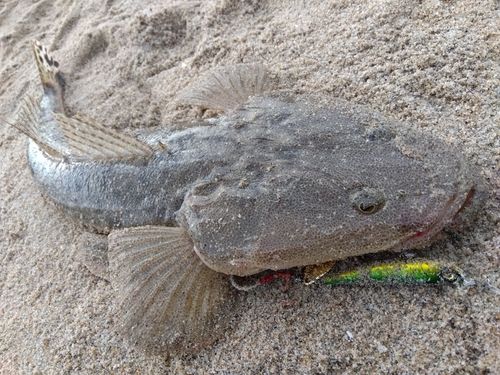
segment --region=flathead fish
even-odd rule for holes
[[[286,91],[275,91],[264,68],[256,63],[216,69],[179,95],[179,102],[220,110],[224,113],[197,126],[174,131],[167,127],[139,132],[134,135],[119,133],[83,115],[65,116],[59,64],[39,42],[32,43],[44,91],[40,100],[28,96],[20,110],[14,126],[29,137],[28,152],[29,166],[41,192],[68,215],[100,233],[109,234],[108,251],[111,280],[117,291],[121,306],[117,326],[132,342],[155,352],[180,349],[194,350],[208,344],[221,332],[235,302],[235,291],[228,282],[228,275],[247,276],[269,269],[276,270],[324,263],[363,254],[425,246],[441,236],[444,228],[454,230],[470,220],[485,195],[480,175],[458,150],[433,137],[403,127],[374,111],[320,94],[296,94]]]

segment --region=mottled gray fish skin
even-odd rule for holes
[[[424,246],[442,236],[443,228],[455,230],[468,223],[486,196],[485,186],[476,168],[467,162],[459,151],[439,140],[415,131],[403,130],[400,125],[374,111],[320,94],[295,95],[285,91],[265,92],[270,88],[265,71],[258,65],[241,65],[219,69],[179,96],[184,103],[225,110],[223,114],[201,126],[175,131],[164,128],[139,132],[136,137],[117,133],[80,115],[71,118],[64,115],[58,66],[45,48],[35,41],[33,45],[44,89],[41,102],[29,97],[20,110],[15,126],[31,138],[28,148],[29,166],[42,193],[66,213],[83,224],[109,236],[109,255],[111,279],[117,291],[122,313],[116,328],[137,345],[154,352],[188,348],[195,350],[209,344],[225,326],[224,312],[234,307],[234,294],[223,274],[246,276],[268,269],[281,269],[322,263],[362,254]]]

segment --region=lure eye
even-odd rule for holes
[[[450,282],[452,283],[456,281],[458,277],[457,276],[457,275],[451,272],[444,272],[446,273],[442,273],[441,276],[445,281]]]
[[[441,270],[440,275],[441,279],[445,281],[450,283],[454,283],[458,281],[463,280],[463,277],[460,271],[454,267],[445,267]]]
[[[386,201],[384,196],[380,190],[365,187],[355,192],[350,196],[350,200],[354,208],[359,212],[363,214],[373,214],[377,212],[384,207]]]

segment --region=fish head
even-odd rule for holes
[[[220,177],[209,184],[210,188],[199,187],[191,190],[177,214],[178,222],[188,230],[199,256],[210,268],[223,273],[245,276],[269,269],[275,270],[321,263],[369,253],[404,250],[428,245],[443,235],[443,229],[456,230],[470,221],[485,197],[485,187],[477,171],[464,158],[459,150],[437,139],[415,131],[396,134],[383,128],[361,129],[352,118],[331,110],[308,112],[308,106],[288,110],[287,116],[281,116],[285,111],[282,107],[276,117],[268,113],[280,105],[274,103],[272,108],[266,107],[266,122],[271,118],[287,119],[276,123],[266,134],[267,139],[275,139],[274,143],[257,141],[248,146],[250,157],[243,156]],[[305,124],[291,135],[287,133],[290,123]],[[263,108],[263,103],[245,109]],[[337,129],[333,135],[324,129]],[[252,115],[252,121],[258,121],[258,116]]]

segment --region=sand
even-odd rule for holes
[[[256,1],[218,0],[196,1],[128,1],[20,0],[0,3],[0,118],[0,213],[0,374],[9,374],[389,374],[500,374],[500,214],[500,20],[499,1],[342,1]],[[113,291],[110,283],[90,273],[77,255],[84,229],[69,221],[42,197],[31,178],[26,159],[26,137],[4,123],[12,120],[24,94],[38,95],[41,91],[29,43],[34,37],[51,48],[61,64],[67,84],[65,96],[68,113],[83,112],[108,126],[129,131],[138,128],[172,124],[197,116],[197,110],[172,104],[175,94],[212,67],[242,62],[263,62],[279,81],[279,88],[290,88],[298,92],[319,91],[367,105],[401,121],[402,126],[420,128],[462,148],[472,162],[478,165],[488,184],[489,198],[477,221],[462,233],[462,241],[444,240],[418,253],[430,258],[454,262],[476,281],[476,286],[369,285],[336,287],[317,285],[308,288],[294,281],[286,292],[280,280],[242,295],[241,305],[231,324],[214,345],[194,355],[147,356],[136,350],[114,332]]]

